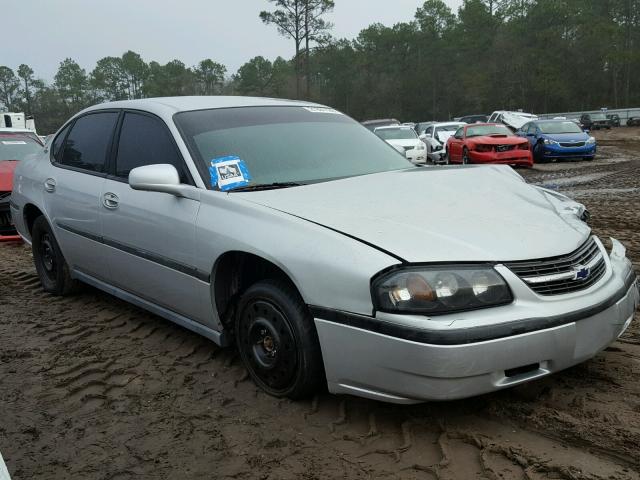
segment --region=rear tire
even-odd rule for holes
[[[71,278],[70,271],[51,228],[48,222],[44,216],[39,216],[34,223],[32,231],[32,249],[35,267],[44,290],[49,293],[60,296],[68,295],[78,290],[79,286],[79,282]]]
[[[242,296],[239,303],[235,320],[235,334],[237,347],[244,365],[256,384],[267,393],[276,397],[287,397],[294,400],[308,397],[326,383],[320,346],[313,319],[299,294],[285,282],[273,280],[265,280],[252,285]]]

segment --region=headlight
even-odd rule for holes
[[[436,315],[483,308],[510,303],[513,299],[510,289],[502,277],[489,265],[462,265],[450,267],[440,266],[435,267],[419,266],[405,268],[385,273],[374,279],[372,286],[374,304],[377,310],[386,312]]]
[[[544,140],[544,144],[549,145],[557,145],[560,143],[556,141],[551,139],[545,138]]]
[[[425,150],[426,147],[424,143],[422,142],[421,142],[414,148],[417,150]]]
[[[432,151],[437,151],[442,150],[443,146],[439,144],[437,145],[432,145]]]
[[[596,143],[596,139],[594,137],[590,136],[588,140],[587,139],[586,144],[594,144]]]

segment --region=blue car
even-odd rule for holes
[[[535,162],[541,163],[560,158],[581,158],[585,160],[593,160],[596,154],[597,147],[595,138],[585,132],[574,122],[570,120],[537,120],[525,124],[515,134],[527,138],[531,146]]]

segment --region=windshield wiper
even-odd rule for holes
[[[307,184],[296,182],[275,182],[273,183],[265,184],[249,185],[242,187],[236,188],[228,191],[228,193],[239,192],[247,192],[256,191],[271,190],[288,188],[306,185]]]

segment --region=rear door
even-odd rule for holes
[[[155,164],[170,164],[176,167],[183,183],[193,185],[192,179],[169,130],[162,120],[152,115],[134,111],[126,111],[122,119],[114,153],[110,174],[103,187],[100,209],[104,232],[104,238],[111,275],[110,283],[126,291],[195,320],[203,320],[202,304],[203,292],[208,291],[208,272],[198,272],[195,268],[195,221],[200,205],[198,201],[178,197],[165,193],[138,191],[132,189],[128,183],[128,175],[133,168]]]
[[[119,114],[117,111],[101,111],[88,114],[78,118],[57,136],[52,146],[51,159],[54,167],[42,185],[48,212],[57,240],[70,267],[101,279],[108,277],[108,270],[103,246],[101,242],[102,232],[99,216],[100,196],[107,173],[107,160],[110,155],[113,137]]]

